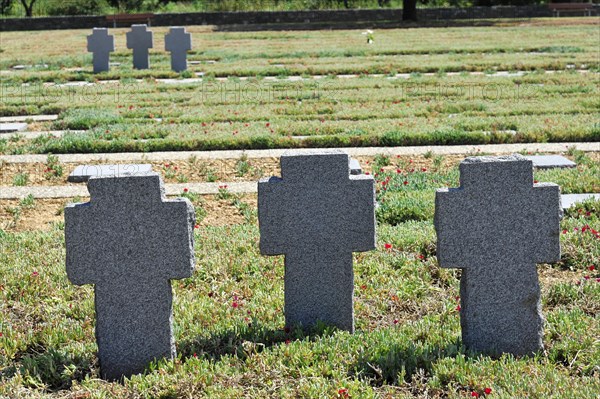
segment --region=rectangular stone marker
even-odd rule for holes
[[[499,157],[473,157],[465,159],[460,165],[460,188],[441,189],[436,192],[434,225],[437,233],[437,256],[441,268],[463,268],[460,285],[461,307],[460,312],[463,342],[469,350],[494,355],[509,353],[516,355],[530,354],[542,349],[543,323],[540,301],[540,290],[536,268],[537,263],[560,261],[560,220],[562,216],[559,185],[549,183],[534,184],[532,162],[519,155]]]
[[[576,163],[562,156],[558,155],[538,155],[534,156],[526,156],[525,158],[533,162],[533,167],[540,169],[563,168],[572,168],[577,166]]]
[[[95,284],[96,335],[102,378],[113,380],[139,373],[154,359],[175,358],[175,348],[172,329],[172,293],[170,280],[190,277],[194,267],[193,231],[195,222],[194,208],[187,199],[166,200],[162,180],[158,174],[153,172],[139,176],[91,178],[87,184],[92,199],[89,203],[68,205],[65,210],[66,267],[68,278],[75,285]]]
[[[87,36],[87,51],[93,53],[93,69],[94,73],[104,72],[109,70],[109,66],[110,52],[115,52],[115,43],[113,35],[108,35],[108,28],[93,28],[93,32],[92,35]]]
[[[10,133],[22,131],[27,129],[28,126],[27,123],[0,123],[0,134],[3,133]]]
[[[373,177],[365,175],[349,176],[349,156],[340,151],[314,150],[309,152],[288,151],[280,158],[282,178],[274,177],[260,180],[258,187],[258,206],[261,253],[267,255],[285,255],[285,308],[286,326],[301,325],[305,328],[313,327],[319,320],[343,330],[354,331],[353,307],[353,265],[352,252],[368,251],[375,248],[375,193]]]
[[[561,195],[561,203],[564,211],[578,203],[581,203],[587,200],[594,199],[600,201],[600,193],[588,193],[584,194],[565,194]]]
[[[171,27],[169,32],[165,37],[165,50],[171,52],[171,69],[176,72],[181,72],[187,70],[187,51],[191,50],[192,46],[191,34],[186,32],[184,27]]]
[[[358,160],[351,158],[350,159],[349,163],[350,173],[352,175],[358,175],[362,174],[362,169],[360,164]]]
[[[147,25],[143,24],[143,25],[131,25],[131,31],[126,33],[127,48],[133,50],[133,67],[136,69],[149,69],[149,49],[153,47],[153,32],[147,30]]]
[[[117,164],[115,165],[83,165],[77,166],[73,172],[69,176],[67,180],[74,183],[87,182],[92,177],[116,177],[127,176],[142,175],[152,171],[152,164]]]

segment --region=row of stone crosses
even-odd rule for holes
[[[93,53],[93,69],[94,73],[98,73],[108,71],[110,67],[110,52],[115,52],[115,43],[113,35],[108,35],[108,28],[93,28],[93,34],[87,36],[87,51]],[[187,32],[184,27],[171,27],[169,33],[165,35],[165,50],[171,53],[171,69],[176,72],[181,72],[187,70],[187,51],[191,50],[192,46],[191,34]],[[145,24],[141,25],[131,25],[131,31],[126,33],[126,42],[127,48],[133,50],[133,67],[136,69],[149,69],[149,49],[153,47],[153,32],[148,30]]]
[[[155,171],[138,174],[91,178],[88,183],[90,203],[68,205],[65,211],[66,267],[69,280],[75,284],[95,284],[96,335],[102,377],[109,379],[120,379],[143,371],[152,360],[175,357],[175,344],[172,329],[172,293],[170,280],[191,277],[194,267],[194,207],[186,198],[166,200],[162,178]],[[560,260],[559,224],[562,216],[559,185],[549,183],[534,183],[532,162],[519,155],[499,157],[470,157],[460,163],[460,187],[439,189],[436,193],[434,222],[437,235],[437,257],[441,268],[462,268],[460,285],[462,342],[468,350],[495,356],[504,353],[523,356],[543,349],[543,320],[536,264]],[[349,173],[349,156],[338,150],[313,150],[308,152],[288,151],[280,158],[281,176],[263,179],[258,182],[258,213],[261,253],[265,255],[285,255],[284,308],[286,326],[310,328],[322,322],[350,332],[354,331],[353,296],[354,289],[353,253],[376,249],[375,182],[371,175]]]

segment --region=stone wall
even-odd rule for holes
[[[369,25],[380,26],[402,26],[402,9],[372,9],[370,10],[331,10],[276,12],[221,12],[205,13],[157,14],[152,21],[152,26],[172,26],[213,25],[227,27],[239,26],[251,31],[254,26],[258,29],[279,28],[311,28],[311,25],[317,28],[340,28]],[[426,25],[431,22],[478,19],[552,17],[552,13],[546,5],[533,5],[529,6],[512,6],[418,9],[419,24]],[[8,18],[0,19],[0,31],[48,30],[55,29],[90,29],[94,27],[113,27],[112,22],[107,21],[105,16],[72,16],[68,17]],[[595,15],[599,15],[600,6],[596,5]],[[121,26],[128,26],[122,22]]]

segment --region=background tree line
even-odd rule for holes
[[[0,14],[5,15],[30,16],[57,15],[92,15],[131,12],[192,12],[229,11],[258,11],[263,10],[272,11],[367,8],[377,8],[390,7],[403,9],[404,19],[411,20],[416,20],[416,7],[456,7],[539,4],[548,2],[548,0],[186,0],[35,0],[0,0]]]

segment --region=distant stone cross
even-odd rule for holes
[[[258,188],[258,198],[261,253],[268,255],[285,255],[285,309],[286,325],[290,326],[299,324],[306,328],[314,327],[318,320],[350,332],[354,331],[353,308],[353,289],[354,285],[352,252],[368,251],[375,248],[374,179],[365,175],[349,176],[349,156],[339,151],[315,151],[309,153],[288,151],[281,158],[282,178],[261,179]]]
[[[136,69],[149,69],[149,49],[153,47],[153,33],[147,30],[147,25],[143,24],[143,25],[131,25],[131,31],[126,33],[127,49],[133,49],[133,67]]]
[[[104,28],[93,28],[93,34],[87,36],[87,51],[93,53],[93,70],[95,74],[109,70],[109,63],[110,53],[115,51],[114,35],[108,35],[108,29]]]
[[[69,280],[76,285],[95,284],[96,335],[102,378],[114,380],[142,372],[151,360],[175,357],[175,347],[172,331],[172,292],[169,280],[190,277],[194,266],[193,238],[194,208],[186,199],[165,200],[163,184],[158,174],[151,172],[142,175],[119,177],[92,177],[87,184],[92,200],[88,203],[67,205],[65,211],[66,267]]]
[[[191,50],[192,46],[191,34],[186,32],[184,27],[171,27],[169,32],[165,37],[165,50],[171,52],[171,69],[176,72],[181,72],[187,70],[187,51]]]
[[[492,355],[507,353],[521,355],[533,353],[543,348],[543,319],[540,302],[540,290],[536,267],[538,263],[560,261],[559,223],[561,218],[560,189],[556,184],[546,183],[534,184],[532,162],[521,156],[514,155],[505,157],[469,157],[460,164],[460,188],[437,190],[435,206],[435,227],[437,234],[437,255],[441,268],[463,268],[460,286],[461,307],[460,312],[463,343],[471,350]]]

